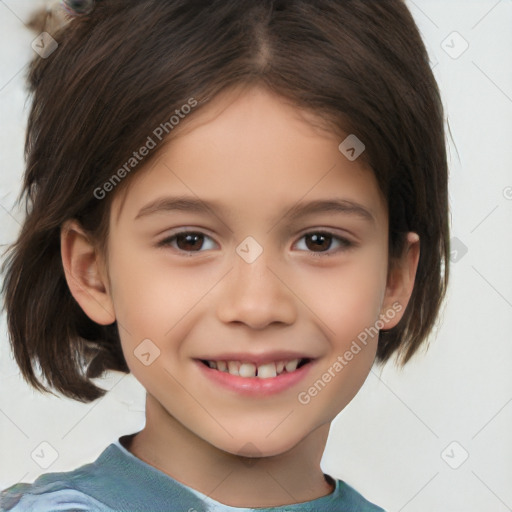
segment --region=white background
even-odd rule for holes
[[[415,0],[408,3],[426,41],[435,74],[441,88],[453,140],[449,140],[452,236],[468,249],[454,253],[448,299],[436,336],[432,337],[429,350],[415,358],[402,371],[389,364],[382,370],[374,369],[357,398],[335,419],[323,461],[324,471],[351,484],[369,499],[393,512],[503,512],[512,510],[512,341],[510,333],[512,313],[512,0]],[[144,390],[133,377],[114,372],[99,385],[112,389],[104,398],[89,405],[34,393],[20,378],[8,346],[4,315],[0,316],[0,489],[19,481],[32,482],[40,473],[70,470],[95,459],[108,444],[121,435],[140,430],[144,424]],[[19,192],[23,167],[23,145],[28,106],[23,80],[34,36],[24,25],[37,0],[0,0],[0,245],[13,242],[23,215],[12,208]],[[51,444],[57,458],[47,470],[40,467],[30,455],[44,442]],[[454,59],[464,48],[465,39],[470,48]]]

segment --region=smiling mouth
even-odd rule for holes
[[[293,372],[312,361],[312,359],[306,358],[298,359],[284,360],[257,365],[250,362],[218,360],[199,360],[206,366],[212,369],[239,377],[252,378],[257,377],[261,379],[265,379],[274,378],[280,375]]]

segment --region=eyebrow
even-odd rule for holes
[[[325,200],[315,200],[306,203],[300,202],[291,207],[281,216],[296,220],[308,216],[321,213],[340,213],[355,216],[361,219],[373,223],[377,221],[369,209],[358,203],[347,199],[327,199]],[[142,218],[153,214],[177,211],[181,211],[193,213],[205,213],[220,212],[224,209],[216,202],[207,202],[196,198],[183,196],[176,197],[162,197],[150,202],[139,211],[134,220]]]
[[[339,213],[346,214],[358,217],[363,220],[375,223],[376,219],[369,209],[358,203],[351,200],[343,199],[329,199],[325,200],[316,200],[306,203],[299,203],[293,206],[285,215],[293,220],[299,219],[306,216],[322,213]]]

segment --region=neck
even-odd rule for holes
[[[266,457],[242,457],[219,449],[187,429],[166,411],[152,396],[148,394],[146,404],[146,427],[133,437],[127,449],[140,459],[178,481],[208,496],[212,499],[228,506],[258,508],[293,504],[312,500],[333,493],[333,486],[326,480],[320,467],[320,461],[325,447],[330,424],[323,425],[311,433],[297,445],[283,454]]]

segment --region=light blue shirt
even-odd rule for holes
[[[70,512],[83,511],[106,512],[297,512],[384,512],[384,510],[370,503],[346,483],[336,479],[333,493],[314,500],[297,504],[255,509],[233,507],[222,504],[183,484],[137,458],[122,445],[119,439],[107,447],[94,462],[82,466],[70,472],[52,473],[44,474],[37,478],[33,484],[19,483],[4,490],[0,495],[0,512]]]

